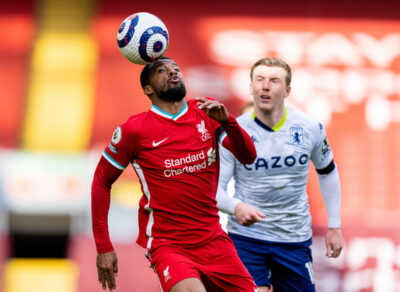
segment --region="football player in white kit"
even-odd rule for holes
[[[285,98],[290,94],[291,68],[279,58],[263,58],[256,62],[251,69],[251,78],[250,91],[254,99],[254,110],[239,117],[238,122],[252,138],[257,150],[257,158],[252,164],[246,165],[240,164],[228,150],[222,148],[220,154],[221,160],[220,177],[217,195],[218,207],[230,215],[228,219],[227,230],[237,249],[239,256],[254,279],[261,292],[269,291],[271,285],[274,292],[291,291],[316,291],[312,274],[311,237],[312,237],[311,218],[306,187],[308,173],[311,159],[317,171],[320,187],[328,213],[328,230],[326,236],[326,256],[335,258],[339,256],[343,246],[340,216],[341,193],[338,173],[323,125],[310,116],[295,109],[285,106]],[[227,193],[227,184],[233,176],[235,184],[235,192],[232,198]]]

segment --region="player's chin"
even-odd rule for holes
[[[261,111],[263,111],[270,112],[273,108],[272,104],[265,102],[259,102],[257,106]]]

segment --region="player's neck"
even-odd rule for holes
[[[178,113],[184,108],[185,104],[185,99],[183,99],[179,101],[166,101],[159,99],[152,101],[153,105],[154,105],[161,110],[172,115],[174,115]]]
[[[272,109],[269,111],[266,110],[262,110],[256,107],[254,109],[255,116],[264,124],[269,127],[272,128],[276,125],[283,119],[285,112],[285,107],[283,106],[281,107]]]

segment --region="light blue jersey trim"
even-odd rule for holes
[[[227,134],[228,133],[224,132],[220,135],[219,142],[222,146],[223,139],[224,140],[226,138]]]
[[[162,110],[157,107],[158,106],[153,105],[151,106],[151,110],[159,115],[164,116],[162,117],[168,118],[174,120],[176,120],[187,112],[188,108],[186,100],[184,106],[177,114],[173,115]]]
[[[112,157],[108,155],[106,151],[104,149],[103,153],[103,157],[111,164],[115,167],[121,170],[123,170],[127,167],[125,166],[124,166],[115,161]]]

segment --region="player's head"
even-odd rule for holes
[[[257,67],[262,66],[275,67],[279,67],[285,70],[286,71],[286,75],[285,79],[286,83],[286,86],[290,86],[291,82],[291,78],[292,76],[290,67],[286,62],[279,58],[270,57],[266,57],[261,59],[260,59],[255,63],[253,65],[251,69],[250,74],[251,81],[253,81],[254,75],[254,71],[255,71]]]
[[[176,62],[167,57],[161,57],[154,62],[146,65],[143,69],[140,76],[140,82],[145,94],[150,98],[157,97],[165,101],[180,101],[186,96],[186,90],[183,77],[180,69]]]
[[[250,93],[253,97],[256,114],[262,112],[267,113],[278,112],[283,113],[284,107],[284,99],[290,94],[291,70],[289,65],[282,60],[277,58],[263,58],[259,60],[252,66],[250,75],[251,79],[250,88]]]

